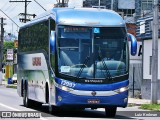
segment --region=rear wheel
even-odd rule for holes
[[[105,108],[106,117],[111,117],[109,118],[115,117],[116,113],[117,107],[113,106],[109,106]]]
[[[26,107],[31,107],[33,104],[32,105],[33,101],[28,98],[28,87],[26,86],[23,90],[23,105]]]

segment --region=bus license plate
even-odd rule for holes
[[[98,99],[88,99],[88,103],[91,104],[99,104],[100,102],[100,100]]]

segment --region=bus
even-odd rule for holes
[[[117,107],[126,107],[128,102],[128,88],[129,82],[128,78],[129,74],[129,54],[135,55],[137,51],[137,43],[135,37],[132,35],[127,33],[125,22],[119,14],[111,10],[92,8],[53,8],[53,9],[42,14],[38,17],[20,27],[18,38],[18,76],[17,91],[19,96],[23,97],[23,105],[27,107],[33,106],[35,102],[42,104],[47,104],[49,111],[54,113],[58,108],[77,108],[82,109],[89,108],[93,109],[100,108],[105,108],[106,117],[114,117],[116,114]],[[131,41],[131,48],[129,51],[128,41]]]

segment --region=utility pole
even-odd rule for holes
[[[153,104],[157,104],[157,96],[158,80],[158,25],[159,27],[158,22],[158,0],[154,0],[153,15],[153,24],[152,39],[153,39],[152,42],[152,72],[151,87],[151,103]]]
[[[30,21],[30,19],[27,19],[27,16],[33,16],[34,19],[35,15],[36,14],[27,14],[27,8],[28,2],[32,2],[30,1],[26,1],[28,0],[22,1],[11,1],[11,0],[8,2],[24,2],[25,4],[25,9],[24,13],[21,13],[19,14],[24,16],[24,18],[20,18],[20,21],[26,23],[28,21]]]
[[[100,8],[101,1],[99,0],[99,10]]]
[[[1,19],[1,24],[0,22],[1,26],[1,39],[0,44],[1,42],[0,47],[0,84],[2,84],[2,69],[3,55],[3,42],[4,34],[4,30],[3,26],[5,25],[3,16]]]
[[[27,19],[27,0],[25,0],[25,12],[24,17],[25,15],[24,23],[26,23]]]
[[[62,0],[62,7],[65,7],[64,0]]]
[[[111,0],[111,10],[113,10],[113,6],[114,2],[115,1]]]

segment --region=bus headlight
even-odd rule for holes
[[[129,90],[128,89],[128,85],[127,87],[123,87],[116,90],[114,91],[119,93],[122,92]]]
[[[54,83],[56,87],[64,91],[71,92],[69,91],[73,91],[73,89],[66,86],[65,86],[58,84],[56,82]]]
[[[126,87],[122,87],[122,89],[121,87],[119,91],[122,92],[126,91],[127,90]]]
[[[65,86],[61,86],[61,88],[64,92],[65,91],[69,92],[73,90],[73,89],[70,88]]]

